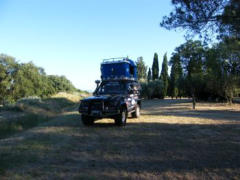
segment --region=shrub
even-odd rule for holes
[[[151,81],[147,83],[148,82],[142,82],[141,85],[142,89],[141,93],[144,98],[153,99],[151,98],[156,98],[163,99],[164,95],[163,97],[163,82],[160,80],[153,80],[155,81]]]

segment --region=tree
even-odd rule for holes
[[[5,97],[6,97],[8,92],[7,90],[10,85],[9,77],[5,67],[1,64],[0,65],[0,104],[4,104]]]
[[[157,98],[162,99],[163,97],[163,82],[161,80],[157,79],[158,80],[154,80],[149,82],[147,87],[148,95],[150,99],[155,98]]]
[[[43,97],[45,94],[43,93],[46,89],[47,88],[44,80],[42,75],[40,74],[39,70],[42,70],[37,67],[31,62],[29,63],[25,63],[19,64],[14,77],[13,90],[13,96],[15,100],[22,98],[22,97],[37,96]]]
[[[238,0],[229,0],[227,4],[224,8],[221,18],[219,18],[220,26],[219,30],[222,37],[229,37],[234,38],[240,40],[240,1]]]
[[[0,54],[0,102],[1,104],[5,104],[7,101],[11,101],[11,95],[12,85],[14,81],[14,72],[15,74],[17,64],[14,58],[10,56],[2,54]]]
[[[152,80],[155,80],[159,78],[159,69],[158,54],[156,53],[154,53],[154,55],[152,67]]]
[[[161,73],[160,78],[163,82],[163,87],[164,85],[163,92],[163,96],[165,97],[167,95],[168,87],[168,65],[167,54],[165,53],[163,60]]]
[[[138,77],[140,79],[146,79],[147,77],[147,66],[146,66],[144,61],[143,58],[144,57],[139,57],[137,60],[136,65],[137,63]]]
[[[178,54],[174,54],[171,59],[170,64],[173,66],[171,66],[170,83],[170,94],[172,98],[175,97],[181,96],[184,94],[181,92],[185,91],[183,89],[182,83],[183,78],[183,74],[180,60],[180,56]]]
[[[52,75],[48,76],[48,79],[51,85],[56,93],[59,92],[72,92],[76,90],[76,89],[71,82],[72,81],[69,81],[65,76],[61,76]]]
[[[152,76],[151,69],[149,67],[147,78],[147,79],[149,83],[152,79]]]
[[[214,33],[217,32],[217,33],[226,32],[232,34],[233,32],[238,34],[238,39],[240,34],[239,28],[240,28],[240,0],[193,0],[195,1],[187,0],[172,0],[172,2],[174,9],[169,16],[164,16],[160,25],[165,28],[170,30],[171,29],[181,28],[188,31],[192,32],[194,34],[203,34],[208,35],[209,31]]]
[[[43,97],[48,97],[51,95],[60,91],[76,91],[76,88],[72,84],[66,77],[62,76],[47,76],[43,68],[35,66],[32,62],[28,63],[17,63],[13,57],[4,54],[0,54],[0,104],[12,103],[23,97],[36,96]]]
[[[240,51],[233,51],[233,48],[229,47],[229,44],[227,44],[223,42],[222,42],[218,44],[217,49],[217,57],[220,62],[221,66],[221,70],[222,74],[221,79],[223,92],[224,96],[231,105],[233,97],[234,91],[235,88],[236,90],[240,77],[239,79],[240,71],[239,72],[240,66],[239,67],[240,58]]]
[[[176,53],[174,54],[178,55],[183,66],[184,72],[186,75],[186,79],[189,91],[188,94],[192,97],[193,101],[193,108],[195,108],[196,101],[196,97],[200,97],[201,96],[204,89],[203,74],[204,76],[203,67],[203,62],[206,58],[205,57],[205,48],[202,44],[201,41],[194,41],[190,40],[175,49]]]
[[[234,47],[228,47],[234,45],[231,43],[229,44],[223,41],[214,45],[210,48],[205,46],[199,41],[188,41],[176,48],[172,58],[171,59],[170,64],[172,64],[170,86],[172,96],[175,96],[179,89],[185,89],[185,91],[179,93],[182,94],[187,94],[188,96],[192,96],[194,101],[197,99],[206,100],[227,100],[230,104],[232,101],[234,93],[239,86],[239,82],[240,68],[239,64],[240,58],[240,51],[234,50]],[[176,74],[174,69],[176,64],[177,56],[179,56],[180,61],[182,64],[184,72],[179,84],[178,89],[174,89],[176,86]]]

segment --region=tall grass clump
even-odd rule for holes
[[[4,121],[0,122],[0,139],[4,138],[15,133],[20,132],[33,127],[37,126],[42,123],[49,121],[49,117],[35,114],[27,114],[25,115],[20,117],[13,120],[8,121]]]

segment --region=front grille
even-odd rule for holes
[[[92,102],[91,105],[91,110],[103,110],[103,102]]]

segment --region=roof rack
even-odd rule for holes
[[[123,80],[128,81],[137,81],[137,78],[131,77],[132,78],[124,77],[109,77],[107,78],[102,78],[102,81],[125,81]]]
[[[126,57],[118,57],[120,58],[115,58],[103,59],[102,65],[103,64],[116,63],[125,62],[129,63],[128,58]]]

